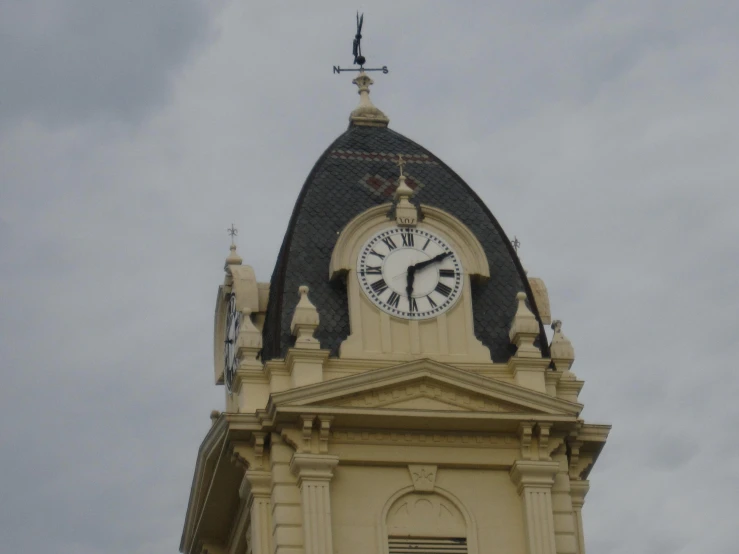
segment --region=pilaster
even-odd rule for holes
[[[516,485],[522,501],[527,550],[527,554],[556,554],[556,549],[551,492],[554,482],[554,477],[559,467],[559,463],[536,461],[519,460],[514,463],[510,473],[511,479]]]
[[[272,478],[272,526],[273,548],[274,554],[304,554],[304,539],[302,529],[301,493],[295,476],[290,469],[290,463],[294,450],[291,446],[284,441],[280,435],[272,433],[270,443],[270,458]]]
[[[568,473],[568,461],[563,447],[560,452],[554,455],[554,460],[559,464],[559,468],[554,478],[554,484],[552,490],[553,513],[555,529],[555,538],[557,554],[579,554],[575,517],[571,500],[570,489],[570,481]]]
[[[330,350],[295,348],[290,348],[287,353],[285,360],[285,364],[290,375],[290,380],[291,388],[294,388],[321,382],[323,381],[323,367],[330,354]]]
[[[545,376],[545,383],[546,391],[550,396],[557,397],[557,386],[559,381],[561,377],[561,372],[557,371],[546,371]]]
[[[583,529],[582,512],[582,508],[584,504],[584,500],[586,495],[589,490],[589,480],[574,480],[570,482],[571,499],[575,518],[575,526],[578,545],[578,554],[585,554],[585,547]]]
[[[547,393],[546,380],[547,368],[550,360],[542,358],[519,358],[514,356],[509,359],[508,366],[513,375],[515,384],[538,392]]]
[[[240,494],[246,501],[250,516],[251,554],[272,554],[271,493],[272,477],[271,472],[260,470],[246,470]]]
[[[518,306],[509,331],[509,338],[516,347],[516,352],[509,360],[509,367],[513,374],[515,383],[520,386],[544,393],[547,392],[545,374],[550,361],[542,358],[540,349],[533,345],[539,334],[539,324],[534,315],[526,305],[527,295],[520,291],[516,296]]]
[[[339,457],[323,454],[296,453],[291,457],[290,468],[297,477],[301,493],[305,554],[331,554],[333,550],[329,484],[333,476],[333,470],[339,462]]]
[[[309,290],[308,286],[300,286],[299,291],[300,299],[295,309],[291,323],[291,332],[295,339],[295,346],[289,350],[286,359],[286,365],[291,378],[291,384],[293,388],[321,382],[323,381],[323,366],[329,355],[329,350],[320,350],[320,342],[313,336],[320,323],[320,318],[317,310],[308,297]]]
[[[269,387],[269,382],[261,367],[257,369],[250,368],[246,369],[240,368],[236,370],[233,385],[234,396],[238,399],[238,411],[241,413],[253,413],[266,407],[269,397],[270,392]]]

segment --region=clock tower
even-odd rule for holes
[[[578,395],[584,383],[571,371],[575,353],[559,321],[551,321],[547,291],[541,279],[528,277],[500,224],[474,191],[434,154],[388,127],[389,119],[369,100],[370,77],[362,70],[353,82],[359,87],[360,106],[352,112],[348,129],[328,147],[310,172],[298,198],[269,282],[261,282],[232,246],[215,302],[214,381],[225,389],[225,408],[212,414],[212,425],[198,452],[180,549],[185,554],[365,554],[436,553],[585,554],[581,511],[589,485],[588,477],[611,427],[583,422]],[[544,325],[553,325],[553,339],[548,341]]]

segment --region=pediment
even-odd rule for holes
[[[304,407],[348,409],[405,410],[525,414],[544,414],[568,416],[578,416],[582,406],[509,383],[489,378],[442,363],[424,359],[391,367],[372,370],[362,373],[273,394],[270,401],[271,409]]]
[[[439,410],[520,413],[531,411],[510,402],[502,401],[489,395],[471,392],[465,388],[446,383],[430,377],[422,377],[398,385],[376,388],[337,398],[331,400],[329,405],[336,406],[367,408]]]

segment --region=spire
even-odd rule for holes
[[[371,102],[369,97],[370,87],[375,82],[361,69],[359,74],[352,82],[357,85],[360,98],[359,106],[352,111],[350,117],[351,125],[355,125],[381,127],[386,127],[389,122],[389,118]]]
[[[227,230],[227,232],[231,238],[230,253],[225,261],[224,270],[228,270],[228,267],[232,265],[241,265],[243,260],[236,251],[235,237],[239,234],[233,223]]]

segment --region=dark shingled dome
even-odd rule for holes
[[[293,311],[299,298],[298,289],[302,284],[310,286],[310,297],[320,314],[320,324],[314,335],[335,357],[341,343],[350,333],[346,285],[342,280],[328,281],[328,270],[332,251],[342,228],[356,215],[379,204],[387,203],[389,211],[398,176],[397,158],[400,153],[406,161],[407,184],[415,190],[414,202],[438,207],[457,217],[478,237],[489,259],[491,278],[485,282],[472,284],[475,335],[490,349],[493,362],[506,362],[511,354],[508,333],[516,308],[516,293],[523,290],[527,293],[532,311],[539,316],[525,274],[516,254],[501,227],[483,202],[461,178],[435,156],[416,143],[385,127],[350,126],[348,130],[335,140],[318,160],[308,177],[297,200],[271,279],[268,309],[263,332],[263,359],[282,358],[294,343],[290,328]],[[548,356],[546,336],[540,322],[540,343]]]

